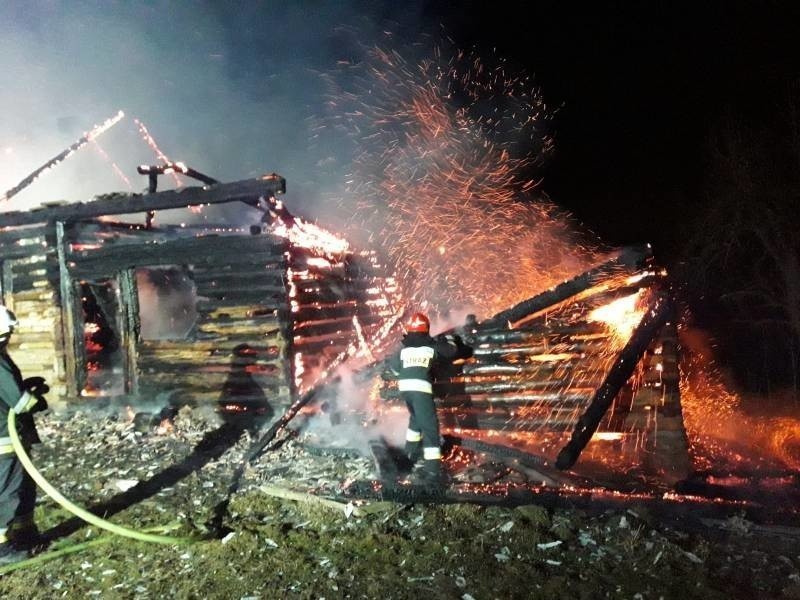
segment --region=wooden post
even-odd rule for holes
[[[124,351],[124,388],[126,394],[138,394],[137,363],[137,346],[140,330],[138,292],[135,273],[135,269],[127,269],[119,272],[118,281],[120,296],[121,322],[119,327],[121,346]]]
[[[60,287],[64,351],[66,367],[66,383],[68,396],[78,398],[85,383],[83,334],[82,328],[83,320],[80,312],[81,306],[76,298],[76,290],[67,266],[67,242],[65,238],[64,222],[56,222],[57,248],[60,279]]]
[[[0,263],[0,271],[2,274],[2,280],[0,283],[0,290],[2,293],[2,298],[3,304],[13,311],[13,276],[10,261],[6,260],[1,262]]]
[[[569,441],[560,451],[556,460],[556,467],[562,470],[571,468],[575,463],[596,430],[601,420],[616,396],[633,373],[642,356],[671,315],[672,304],[666,293],[661,292],[656,295],[639,324],[633,332],[626,345],[620,352],[602,384],[596,391],[588,408],[578,420],[578,424]]]

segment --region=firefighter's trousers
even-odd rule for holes
[[[405,391],[400,394],[406,403],[410,414],[408,430],[421,433],[422,444],[425,449],[425,458],[434,458],[439,458],[438,451],[440,447],[439,426],[433,395],[428,393],[415,391]],[[437,452],[432,452],[435,447]]]
[[[26,520],[31,518],[34,510],[36,497],[36,486],[14,453],[0,455],[0,543],[6,542],[8,531],[14,521]]]

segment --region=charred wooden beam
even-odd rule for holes
[[[671,316],[672,304],[669,297],[664,293],[658,293],[640,323],[610,369],[603,383],[593,396],[591,403],[579,420],[570,440],[559,453],[556,463],[557,468],[564,470],[573,466],[599,425],[601,420],[616,396],[633,373],[639,361],[653,339]]]
[[[49,160],[29,174],[16,185],[7,191],[0,197],[0,201],[6,201],[33,183],[43,174],[57,165],[79,149],[112,127],[123,118],[124,113],[120,110],[115,116],[108,119],[100,125],[96,126],[57,155]]]
[[[285,263],[285,242],[277,238],[262,236],[255,237],[227,236],[203,236],[129,246],[112,246],[72,252],[68,258],[74,265],[73,270],[83,273],[98,271],[118,270],[144,265],[152,266],[176,264],[189,264],[203,266],[213,266],[221,264],[248,264],[281,265]]]
[[[73,397],[77,397],[85,382],[84,357],[84,351],[82,335],[83,327],[83,321],[80,302],[77,296],[75,285],[67,268],[65,230],[64,223],[58,222],[56,226],[58,258],[60,273],[60,302],[62,310],[62,319],[65,360],[66,364],[66,382],[68,394]]]
[[[9,212],[0,215],[0,227],[13,226],[60,221],[68,222],[106,215],[139,213],[155,210],[161,210],[208,204],[217,204],[240,201],[254,206],[260,197],[270,197],[286,192],[286,180],[276,174],[259,179],[253,179],[204,187],[189,187],[178,190],[171,190],[149,194],[116,194],[109,197],[100,197],[87,203],[74,203],[62,206],[39,208],[27,211]]]
[[[440,420],[443,427],[455,427],[461,429],[477,429],[482,431],[503,432],[507,433],[513,431],[533,431],[543,429],[550,431],[565,431],[574,425],[574,419],[560,418],[534,418],[530,419],[517,417],[507,417],[499,415],[495,416],[487,413],[473,415],[451,415],[445,414],[440,416]]]
[[[137,342],[141,327],[139,314],[140,310],[138,292],[134,269],[129,269],[121,272],[118,277],[118,283],[121,302],[121,345],[124,350],[124,360],[123,371],[125,392],[129,394],[136,394],[138,390],[137,365]]]
[[[179,162],[167,162],[162,165],[141,165],[137,167],[137,173],[145,175],[149,175],[149,190],[151,193],[156,191],[157,187],[157,176],[177,172],[202,182],[207,185],[219,184],[219,181]]]
[[[551,325],[542,325],[538,324],[520,329],[510,330],[506,327],[501,329],[481,329],[471,336],[475,343],[495,343],[522,342],[532,340],[574,340],[595,339],[599,340],[608,338],[609,334],[606,327],[599,323],[582,322],[559,328]]]
[[[438,388],[443,394],[452,393],[475,394],[492,393],[515,392],[539,390],[554,390],[560,394],[567,386],[572,387],[578,382],[566,381],[552,381],[522,380],[512,381],[504,380],[502,381],[496,381],[461,383],[448,382],[443,384],[438,384]],[[596,386],[588,387],[590,397]]]
[[[500,326],[516,322],[531,314],[563,301],[584,291],[596,284],[599,280],[623,269],[633,269],[642,264],[650,255],[649,247],[625,247],[618,252],[616,256],[600,265],[581,274],[529,299],[525,300],[479,324],[479,327],[492,326]]]

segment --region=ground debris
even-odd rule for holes
[[[725,542],[710,542],[702,533],[682,531],[659,523],[643,509],[631,507],[593,515],[580,510],[527,505],[511,508],[456,504],[408,504],[338,500],[347,481],[376,478],[372,458],[306,450],[296,436],[289,436],[245,470],[236,494],[228,494],[254,436],[243,430],[233,439],[216,439],[225,431],[212,411],[183,408],[166,434],[152,429],[137,432],[124,414],[102,416],[78,410],[64,419],[50,414],[39,420],[43,444],[34,448],[34,461],[57,488],[82,505],[104,508],[123,500],[136,499],[110,517],[129,527],[145,527],[178,521],[185,531],[208,536],[189,547],[156,546],[120,540],[0,577],[0,598],[105,597],[159,598],[180,597],[271,598],[275,597],[378,598],[401,597],[502,598],[800,598],[800,557],[795,550],[755,545],[763,528],[741,518],[708,525],[709,529],[725,533]],[[45,532],[71,519],[49,500],[41,497],[35,518]],[[70,545],[96,535],[89,527],[66,531],[56,544]]]

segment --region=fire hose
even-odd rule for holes
[[[76,505],[65,497],[46,480],[36,468],[27,454],[19,438],[16,428],[16,413],[12,410],[8,411],[8,429],[14,451],[25,469],[38,486],[53,500],[70,513],[90,524],[120,536],[146,542],[165,544],[171,544],[192,543],[192,539],[166,536],[143,532],[124,527],[103,519]]]

